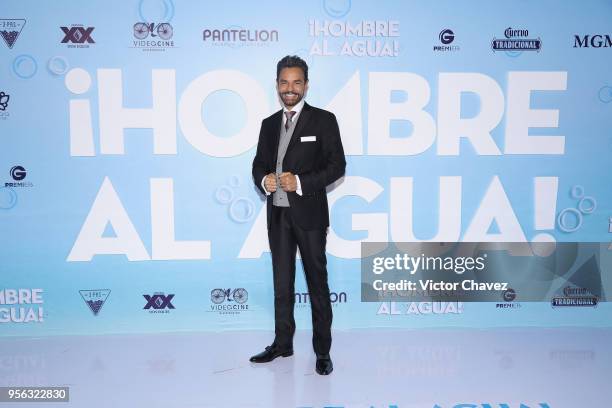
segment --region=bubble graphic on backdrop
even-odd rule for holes
[[[322,0],[323,4],[323,8],[326,14],[333,18],[339,18],[343,17],[348,14],[351,9],[351,0]]]
[[[59,56],[54,56],[49,59],[47,66],[47,69],[53,74],[59,76],[63,75],[71,68],[66,58]]]
[[[12,188],[8,187],[0,187],[0,209],[4,210],[8,210],[14,207],[17,203],[18,197],[16,192]]]
[[[522,55],[523,53],[522,51],[512,50],[508,50],[510,51],[505,51],[505,55],[512,58],[516,58]]]
[[[228,205],[228,215],[231,220],[237,223],[244,223],[252,220],[255,214],[255,205],[250,198],[242,196],[236,198],[236,190],[243,184],[239,175],[234,175],[230,177],[227,185],[220,186],[215,192],[215,199],[219,204]]]
[[[597,207],[597,202],[595,198],[591,196],[585,196],[584,186],[579,185],[574,185],[570,190],[570,194],[571,198],[579,200],[576,208],[569,207],[564,209],[558,214],[557,221],[558,226],[561,231],[568,233],[574,232],[581,228],[583,221],[583,216],[593,213]]]
[[[226,204],[230,203],[233,199],[234,198],[234,194],[233,189],[228,186],[220,186],[215,192],[215,197],[216,201],[220,204]]]
[[[599,90],[598,95],[598,97],[600,101],[604,103],[608,103],[612,102],[612,87],[610,86],[604,86]]]
[[[20,78],[25,79],[29,79],[33,77],[36,73],[38,69],[38,65],[35,59],[30,55],[24,54],[18,56],[13,60],[12,67],[13,73]]]
[[[140,0],[138,8],[139,16],[142,22],[171,22],[174,16],[175,7],[172,0]]]
[[[246,197],[238,197],[230,204],[229,211],[230,218],[234,221],[238,223],[243,223],[247,222],[252,219],[255,213],[255,207],[253,201]]]
[[[71,69],[65,77],[65,84],[68,90],[74,94],[82,94],[88,91],[91,85],[92,80],[90,74],[85,70],[81,68],[75,68]]]

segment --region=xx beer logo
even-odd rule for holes
[[[61,42],[63,44],[68,44],[68,48],[88,48],[90,44],[94,44],[95,42],[92,36],[92,33],[95,27],[85,27],[81,25],[72,25],[71,28],[62,26],[61,29],[64,34],[64,36]]]

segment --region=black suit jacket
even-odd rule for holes
[[[329,227],[329,214],[326,191],[326,187],[344,175],[346,163],[337,121],[333,113],[309,105],[305,103],[299,116],[282,165],[283,172],[290,172],[300,177],[302,197],[295,192],[287,192],[292,218],[300,227],[307,230]],[[263,177],[276,171],[276,163],[283,111],[281,110],[262,121],[256,155],[253,161],[252,172],[255,185],[264,194],[261,184]],[[270,228],[272,201],[272,193],[267,198],[267,212],[268,228]],[[303,136],[315,136],[316,141],[301,141]]]

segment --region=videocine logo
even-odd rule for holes
[[[218,312],[222,314],[239,314],[240,312],[249,310],[248,299],[248,291],[243,288],[228,289],[216,288],[211,291],[211,300],[210,311],[214,312]]]
[[[504,32],[504,38],[502,39],[493,38],[491,45],[493,51],[540,51],[542,43],[540,38],[529,38],[529,31],[526,29],[515,29],[508,27]]]
[[[451,45],[455,39],[455,33],[450,29],[443,29],[439,34],[439,41],[442,45],[433,45],[433,51],[443,52],[452,51],[457,51],[461,48],[456,45]]]
[[[169,23],[165,22],[161,23],[151,23],[139,22],[133,25],[133,48],[139,48],[145,51],[164,51],[165,49],[174,47],[173,34],[173,26]]]
[[[593,35],[587,34],[585,35],[574,35],[574,43],[573,48],[612,48],[612,37],[608,34],[597,34]]]
[[[91,46],[88,44],[94,44],[95,42],[92,36],[92,33],[95,27],[89,27],[85,28],[83,25],[77,24],[72,24],[70,28],[62,26],[60,28],[65,35],[61,41],[62,44],[67,44],[67,48],[88,48]]]

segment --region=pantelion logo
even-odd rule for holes
[[[242,46],[260,46],[269,45],[270,43],[279,41],[279,34],[277,30],[259,29],[255,30],[249,29],[245,29],[241,27],[230,27],[232,28],[218,29],[205,28],[202,32],[202,36],[204,43],[219,46],[227,46],[231,47]]]
[[[8,47],[12,49],[24,26],[25,26],[26,20],[24,19],[0,19],[0,34]]]
[[[539,52],[541,48],[541,38],[529,38],[529,31],[526,29],[515,29],[508,27],[504,32],[504,38],[502,39],[493,38],[491,45],[493,51],[535,51]]]

